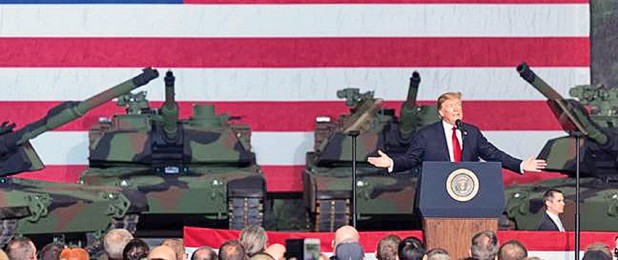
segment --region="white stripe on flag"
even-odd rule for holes
[[[589,4],[583,4],[424,4],[318,4],[210,5],[57,5],[48,5],[4,5],[0,11],[2,19],[1,36],[6,37],[20,36],[49,37],[65,37],[104,36],[123,37],[255,37],[347,37],[360,36],[383,37],[404,36],[435,37],[482,36],[486,37],[589,36]]]
[[[176,78],[176,100],[181,101],[310,101],[342,100],[336,98],[336,90],[348,87],[360,88],[362,92],[371,90],[375,91],[375,96],[387,100],[402,100],[406,98],[410,74],[415,70],[419,71],[422,78],[417,100],[434,100],[442,93],[449,91],[462,91],[465,100],[545,100],[541,94],[519,77],[514,67],[502,68],[290,68],[223,68],[219,69],[183,68],[172,68]],[[140,68],[0,68],[0,88],[5,90],[0,97],[1,101],[47,101],[82,100],[140,73]],[[588,67],[568,67],[564,68],[534,67],[535,72],[565,97],[569,97],[568,91],[572,86],[590,83],[590,73]],[[148,99],[152,101],[164,100],[164,89],[163,76],[136,90],[144,90],[148,92]],[[168,68],[159,68],[162,74]]]

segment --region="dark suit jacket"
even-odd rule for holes
[[[421,166],[423,161],[450,161],[449,153],[443,126],[441,120],[420,130],[414,136],[410,148],[405,155],[392,158],[394,163],[393,168],[393,172],[398,172]],[[462,161],[478,161],[482,159],[486,161],[497,161],[502,163],[502,167],[520,174],[520,165],[522,161],[512,157],[494,146],[485,138],[477,127],[470,124],[464,123],[464,128],[467,134],[462,134],[463,143],[462,156]]]
[[[549,216],[546,212],[543,212],[542,216],[537,229],[539,231],[560,231],[558,227]]]

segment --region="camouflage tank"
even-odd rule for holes
[[[581,229],[593,231],[618,231],[618,163],[618,136],[616,132],[618,97],[618,89],[605,87],[601,85],[582,85],[571,88],[569,92],[571,96],[579,98],[579,101],[564,98],[532,71],[524,62],[516,68],[522,77],[548,99],[548,104],[564,129],[570,135],[549,140],[537,157],[547,160],[546,171],[550,171],[564,173],[566,178],[551,179],[530,185],[512,185],[505,190],[506,205],[506,214],[514,223],[516,228],[522,230],[536,230],[543,211],[544,202],[542,196],[547,189],[554,188],[563,191],[565,198],[564,226],[568,230],[574,230],[575,222],[576,155],[575,134],[581,135],[580,142],[580,195]],[[589,106],[589,112],[583,105]]]
[[[115,115],[111,118],[103,118],[89,130],[89,167],[79,178],[88,185],[101,185],[136,189],[147,197],[149,209],[140,216],[140,223],[151,223],[144,226],[144,230],[164,230],[174,229],[181,225],[192,224],[227,223],[231,229],[240,229],[249,224],[262,224],[263,218],[265,191],[265,181],[260,167],[256,165],[255,156],[251,150],[250,141],[251,132],[248,126],[232,122],[232,118],[227,115],[215,115],[213,105],[193,105],[193,116],[187,119],[180,119],[178,105],[175,100],[175,78],[169,70],[165,77],[165,101],[159,109],[151,108],[144,93],[131,94],[118,99],[118,105],[126,108],[126,114]]]
[[[65,102],[49,110],[46,116],[14,132],[15,125],[5,122],[0,128],[0,189],[2,193],[0,201],[0,246],[3,246],[16,235],[37,236],[70,236],[76,234],[89,234],[89,238],[98,238],[111,226],[131,229],[138,223],[132,216],[147,209],[145,197],[137,193],[117,187],[87,187],[77,184],[66,184],[16,178],[14,175],[23,172],[39,170],[44,166],[29,140],[72,121],[98,106],[147,83],[158,76],[158,71],[148,68],[139,75],[116,86],[80,102]]]
[[[351,217],[350,207],[352,202],[352,137],[348,136],[351,131],[359,131],[356,148],[357,174],[357,215],[359,220],[368,222],[374,219],[402,218],[410,222],[413,208],[417,178],[415,173],[405,172],[389,174],[368,164],[367,156],[374,156],[378,149],[394,155],[406,153],[415,130],[439,120],[436,106],[418,106],[416,100],[420,79],[419,73],[414,72],[411,77],[406,101],[402,105],[399,117],[395,115],[394,109],[382,108],[383,100],[374,96],[373,92],[360,93],[359,89],[349,88],[337,91],[337,97],[346,99],[346,104],[350,109],[350,114],[341,115],[333,122],[327,117],[318,117],[316,121],[314,151],[306,153],[306,167],[303,174],[304,198],[315,231],[333,231],[349,222]]]

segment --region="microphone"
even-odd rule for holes
[[[456,128],[460,130],[461,131],[463,136],[466,136],[467,134],[467,132],[464,127],[462,120],[458,119],[455,122],[455,124]]]

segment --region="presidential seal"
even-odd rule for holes
[[[448,175],[446,182],[446,189],[448,193],[453,199],[461,202],[465,202],[470,200],[474,198],[477,194],[479,189],[479,182],[477,177],[472,171],[465,169],[461,168],[455,170]]]

